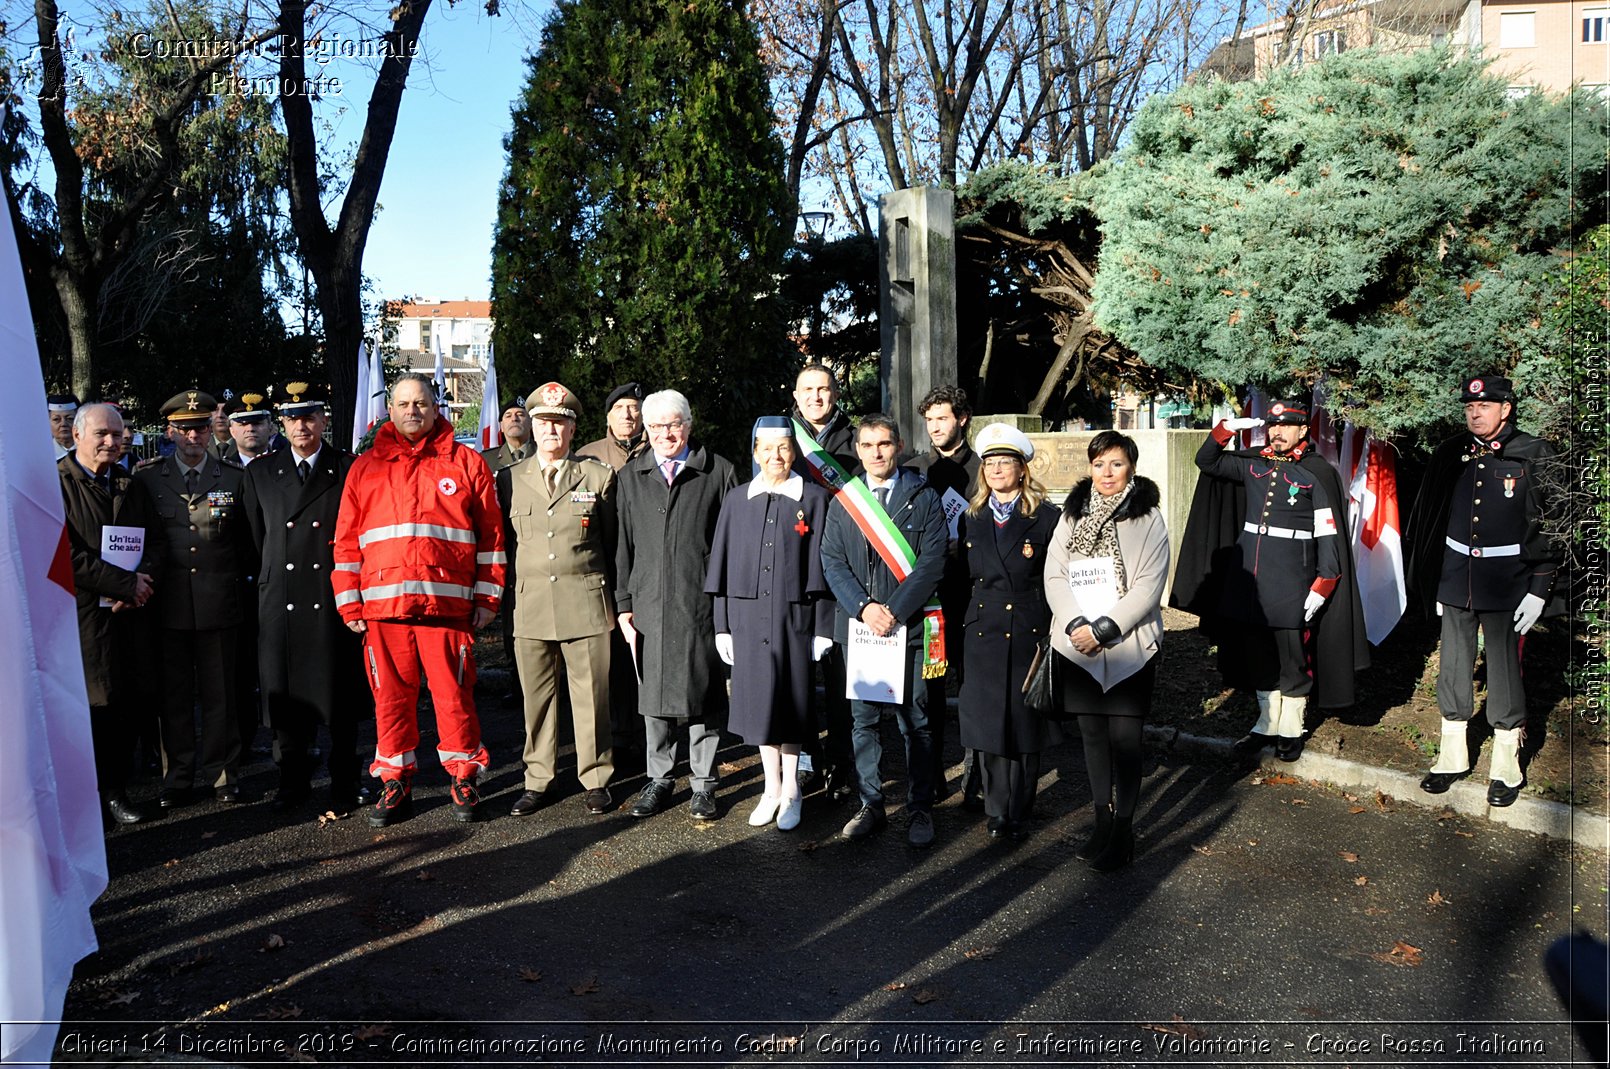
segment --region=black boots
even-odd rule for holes
[[[1090,861],[1099,856],[1105,849],[1111,834],[1114,820],[1113,813],[1110,805],[1097,803],[1094,807],[1095,822],[1091,836],[1075,850],[1075,857],[1081,860]]]
[[[1101,872],[1111,872],[1126,866],[1132,861],[1134,841],[1131,816],[1113,816],[1109,835],[1102,851],[1089,861],[1091,868]]]

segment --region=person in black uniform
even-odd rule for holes
[[[340,621],[332,588],[333,538],[344,481],[355,457],[323,441],[329,421],[323,396],[301,381],[285,385],[277,409],[287,446],[248,468],[243,487],[244,510],[258,560],[257,611],[259,622],[258,658],[262,695],[281,780],[270,808],[280,813],[294,810],[309,802],[314,763],[311,753],[320,723],[329,730],[329,801],[332,811],[345,814],[373,800],[362,780],[357,743],[357,723],[372,714],[371,695],[362,668],[361,639]]]
[[[1039,643],[1047,636],[1051,618],[1043,577],[1049,544],[1058,520],[1057,509],[1046,504],[1045,490],[1027,469],[1035,450],[1025,434],[1005,424],[990,424],[979,433],[977,445],[982,458],[981,473],[958,523],[959,558],[969,577],[969,597],[955,610],[969,638],[965,646],[951,644],[951,607],[945,606],[947,655],[953,664],[959,653],[968,659],[959,694],[960,738],[970,757],[977,753],[982,773],[981,789],[991,838],[1020,838],[1034,802],[1040,770],[1040,753],[1055,737],[1046,720],[1024,704],[1022,685]]]
[[[154,502],[168,548],[163,582],[152,597],[153,621],[160,629],[163,701],[161,731],[165,770],[159,805],[168,809],[191,801],[199,789],[211,791],[218,802],[239,803],[241,745],[237,674],[238,631],[244,618],[245,588],[256,572],[240,496],[244,472],[237,463],[210,457],[205,446],[215,404],[210,395],[191,389],[171,397],[161,408],[176,450],[171,456],[142,465],[134,473]]]
[[[1197,581],[1192,562],[1212,557],[1222,581],[1211,610],[1231,622],[1218,633],[1221,669],[1232,684],[1255,690],[1260,715],[1250,733],[1236,743],[1237,752],[1255,755],[1273,735],[1280,759],[1294,762],[1302,754],[1306,707],[1318,677],[1332,681],[1333,689],[1321,695],[1322,706],[1351,704],[1353,671],[1366,662],[1361,615],[1346,537],[1346,497],[1332,465],[1308,449],[1309,414],[1303,402],[1285,401],[1270,406],[1268,418],[1233,418],[1214,427],[1195,459],[1205,478],[1200,481],[1185,534],[1180,570],[1186,574],[1185,585],[1176,577],[1176,593]],[[1218,509],[1237,519],[1233,546],[1203,547],[1213,536],[1203,518],[1213,481],[1234,483],[1244,492],[1245,509]],[[1261,449],[1229,449],[1237,431],[1266,425],[1268,444]],[[1325,637],[1326,624],[1336,624],[1336,638]]]
[[[1442,725],[1439,757],[1420,785],[1427,793],[1442,794],[1472,769],[1466,735],[1474,710],[1473,672],[1479,629],[1484,636],[1488,670],[1486,715],[1495,732],[1487,802],[1497,808],[1512,805],[1525,781],[1519,758],[1525,719],[1525,700],[1520,661],[1524,636],[1541,617],[1553,585],[1560,557],[1543,532],[1542,522],[1548,503],[1538,471],[1557,454],[1552,444],[1519,430],[1513,423],[1515,397],[1510,379],[1477,375],[1461,384],[1467,433],[1448,440],[1435,450],[1408,522],[1407,580],[1423,603],[1434,601],[1441,620],[1441,652],[1437,689]]]
[[[837,402],[841,392],[836,375],[828,365],[812,360],[798,371],[792,396],[794,403],[788,413],[837,462],[847,475],[861,470],[856,450],[856,428]],[[826,730],[825,744],[813,737],[800,764],[826,764],[825,768],[812,770],[825,772],[825,791],[830,801],[848,800],[855,792],[851,713],[845,694],[845,667],[841,649],[836,646],[822,659],[823,701],[822,720]],[[794,470],[808,480],[815,481],[814,473],[803,458],[796,458]],[[802,781],[808,781],[810,773],[802,773]],[[830,494],[835,489],[825,485]]]
[[[705,592],[712,595],[718,655],[732,668],[730,729],[760,749],[766,786],[748,822],[762,828],[775,820],[779,830],[791,831],[800,821],[801,793],[796,771],[801,747],[815,731],[810,706],[813,664],[833,646],[834,602],[821,569],[820,543],[830,498],[825,490],[790,470],[795,459],[794,426],[788,417],[766,416],[756,422],[752,436],[752,454],[757,470],[752,480],[727,492],[713,540]]]
[[[952,544],[938,592],[944,612],[949,675],[961,683],[964,677],[966,628],[962,626],[972,585],[966,554],[957,550],[958,519],[979,484],[979,457],[967,443],[967,431],[972,412],[967,393],[958,386],[943,385],[930,390],[917,407],[924,418],[932,446],[907,462],[904,466],[922,475],[941,497],[946,512]],[[931,699],[936,802],[949,795],[945,774],[946,679],[929,680],[936,693]],[[979,762],[976,752],[964,747],[961,786],[964,809],[982,808]]]

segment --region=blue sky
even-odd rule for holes
[[[497,191],[504,167],[502,139],[510,127],[510,108],[524,85],[526,55],[536,47],[547,3],[504,4],[504,15],[491,19],[477,0],[461,0],[453,6],[437,0],[425,21],[420,56],[412,69],[380,194],[380,210],[372,226],[364,259],[364,272],[376,282],[379,295],[390,298],[406,295],[447,300],[487,298]],[[350,144],[361,132],[369,84],[354,85],[336,130]]]

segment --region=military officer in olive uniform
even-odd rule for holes
[[[505,517],[505,547],[516,598],[514,617],[515,655],[524,692],[524,790],[510,812],[520,818],[541,808],[555,775],[561,670],[568,681],[578,776],[586,791],[582,802],[594,815],[607,811],[613,800],[607,787],[613,774],[609,691],[610,643],[615,617],[612,576],[616,543],[615,474],[607,464],[571,453],[579,404],[575,396],[559,383],[549,381],[525,400],[533,423],[534,458],[497,472],[498,495]]]
[[[1518,429],[1513,421],[1515,394],[1508,378],[1478,375],[1461,383],[1467,432],[1442,443],[1432,457],[1408,523],[1407,581],[1422,603],[1434,602],[1441,621],[1441,651],[1437,693],[1442,722],[1439,757],[1420,785],[1427,793],[1442,794],[1472,769],[1466,734],[1475,711],[1473,677],[1478,628],[1485,637],[1487,672],[1486,716],[1495,732],[1487,802],[1496,808],[1514,804],[1525,781],[1519,758],[1526,718],[1520,656],[1525,636],[1544,612],[1562,555],[1550,545],[1542,523],[1549,502],[1539,472],[1557,453],[1550,443]]]
[[[243,616],[244,587],[254,575],[250,542],[240,497],[244,472],[239,465],[207,454],[215,400],[199,390],[187,390],[169,399],[161,408],[176,452],[140,467],[135,474],[152,499],[167,542],[164,581],[151,600],[161,654],[163,700],[161,730],[165,769],[160,804],[166,809],[192,801],[198,788],[212,791],[219,802],[239,802],[241,740],[237,708],[237,648]],[[200,706],[199,732],[195,717]]]
[[[323,396],[304,382],[290,382],[279,393],[278,413],[287,446],[247,468],[243,492],[244,512],[257,554],[259,580],[253,609],[260,622],[257,653],[264,707],[274,738],[274,756],[281,778],[271,807],[277,812],[292,811],[309,801],[315,764],[311,752],[321,723],[328,729],[329,805],[334,812],[347,813],[368,802],[357,747],[357,724],[372,715],[372,695],[363,674],[362,639],[344,625],[337,611],[331,583],[334,532],[345,476],[356,458],[322,440],[329,423]]]

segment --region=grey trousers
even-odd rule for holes
[[[695,792],[712,792],[716,791],[715,759],[719,746],[721,732],[719,727],[697,719],[685,721],[669,718],[645,716],[645,771],[650,780],[669,786],[674,784],[673,770],[675,765],[679,737],[685,725],[690,767],[690,788]]]
[[[1478,626],[1484,635],[1487,670],[1486,719],[1495,730],[1522,727],[1526,721],[1525,700],[1520,661],[1521,636],[1514,631],[1512,610],[1481,612],[1444,604],[1442,608],[1440,665],[1437,683],[1437,696],[1441,715],[1445,720],[1470,721],[1475,712],[1473,675],[1476,656]]]

